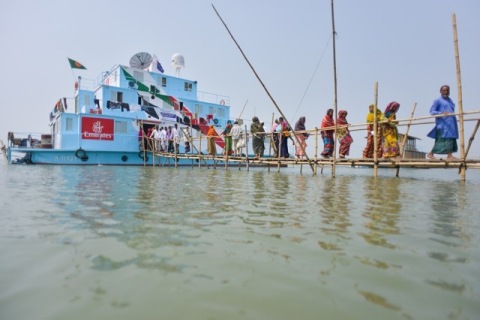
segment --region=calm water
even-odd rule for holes
[[[380,171],[381,178],[373,178],[371,169],[337,169],[337,177],[332,179],[329,170],[314,178],[305,167],[301,175],[298,168],[278,172],[187,168],[12,166],[0,165],[0,193],[2,202],[0,216],[0,319],[337,319],[480,319],[480,170],[468,170],[466,183],[460,182],[456,170],[401,170],[401,178],[395,178],[393,170]]]

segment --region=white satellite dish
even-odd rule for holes
[[[174,67],[176,69],[177,75],[179,74],[180,70],[180,69],[185,67],[185,62],[184,57],[183,55],[179,53],[175,53],[172,57],[172,63],[171,61],[172,67]]]
[[[145,69],[149,67],[153,60],[151,55],[149,53],[143,52],[139,52],[131,57],[130,62],[129,60],[130,67],[135,68],[141,69]]]

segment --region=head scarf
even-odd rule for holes
[[[207,133],[208,136],[214,136],[216,135],[216,131],[215,130],[214,125],[210,125],[208,130]]]
[[[385,115],[385,117],[389,118],[391,115],[396,114],[399,109],[400,105],[398,102],[392,101],[394,102],[390,102],[387,106],[384,113]]]
[[[297,131],[303,131],[307,128],[305,128],[305,123],[306,119],[303,115],[302,118],[301,116],[297,122],[296,122],[294,130]]]
[[[330,112],[333,112],[333,109],[328,109],[326,114],[322,120],[321,127],[322,128],[331,127],[335,126],[335,124],[333,119],[334,118],[329,115]]]
[[[252,119],[252,122],[250,126],[250,131],[253,135],[254,134],[258,132],[264,132],[263,126],[262,125],[259,121],[258,117],[256,116],[255,115]]]
[[[337,124],[340,125],[344,125],[348,124],[347,119],[346,121],[346,117],[348,113],[348,112],[344,110],[340,110],[338,113]]]
[[[369,107],[369,112],[367,116],[366,121],[368,123],[373,123],[374,121],[374,109],[375,107],[372,103]],[[377,120],[377,121],[381,121],[382,118],[382,114],[381,110],[377,108],[376,112]]]

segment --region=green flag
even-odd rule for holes
[[[86,69],[82,64],[77,61],[76,61],[72,59],[68,58],[69,63],[72,69]]]

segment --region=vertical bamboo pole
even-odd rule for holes
[[[315,147],[314,145],[315,155],[314,157],[315,161],[315,166],[314,175],[317,175],[318,167],[318,129],[319,128],[315,127]]]
[[[377,116],[378,100],[378,82],[375,82],[374,95],[374,138],[374,168],[374,177],[378,177],[378,153],[377,155],[378,147],[378,142],[377,138],[379,133],[378,126]]]
[[[272,142],[275,143],[272,140],[272,134],[275,134],[271,132],[268,136],[269,136],[269,156],[273,155],[272,154],[271,152],[272,150]],[[272,127],[273,125],[275,120],[274,119],[274,114],[272,111]],[[270,165],[268,165],[268,172],[270,172]]]
[[[199,149],[197,150],[198,160],[198,167],[201,168],[201,161],[203,158],[201,154],[202,146],[202,133],[203,132],[199,131]],[[208,169],[208,165],[207,163],[207,167]]]
[[[249,153],[248,146],[248,142],[247,137],[248,139],[247,129],[247,125],[245,125],[245,130],[244,132],[245,136],[245,140],[246,156],[246,167],[248,172],[249,170],[249,166],[248,151]]]
[[[278,145],[277,160],[278,162],[277,167],[277,172],[280,172],[281,160],[281,156],[280,158],[282,147],[282,134],[283,130],[280,130],[280,132],[278,132],[278,139],[279,143]]]
[[[333,43],[332,41],[333,47],[333,60],[334,82],[334,120],[337,116],[337,83],[336,60],[336,48],[335,43],[336,35],[334,19],[334,0],[331,0],[331,9],[332,25]],[[332,177],[335,177],[336,155],[336,145],[337,123],[335,120],[335,127],[333,139],[334,149],[333,153],[332,170]]]
[[[457,27],[456,22],[456,17],[453,13],[452,19],[454,38],[454,43],[456,63],[457,85],[458,95],[457,99],[458,103],[459,113],[459,118],[460,136],[459,134],[460,142],[460,156],[463,161],[465,161],[465,155],[464,132],[463,109],[461,77],[460,63],[458,43]],[[461,180],[464,181],[466,180],[466,173],[465,166],[462,166],[460,170]]]
[[[176,141],[174,136],[173,142],[174,144],[174,167],[177,168],[178,166],[178,156],[177,152],[178,153]]]

